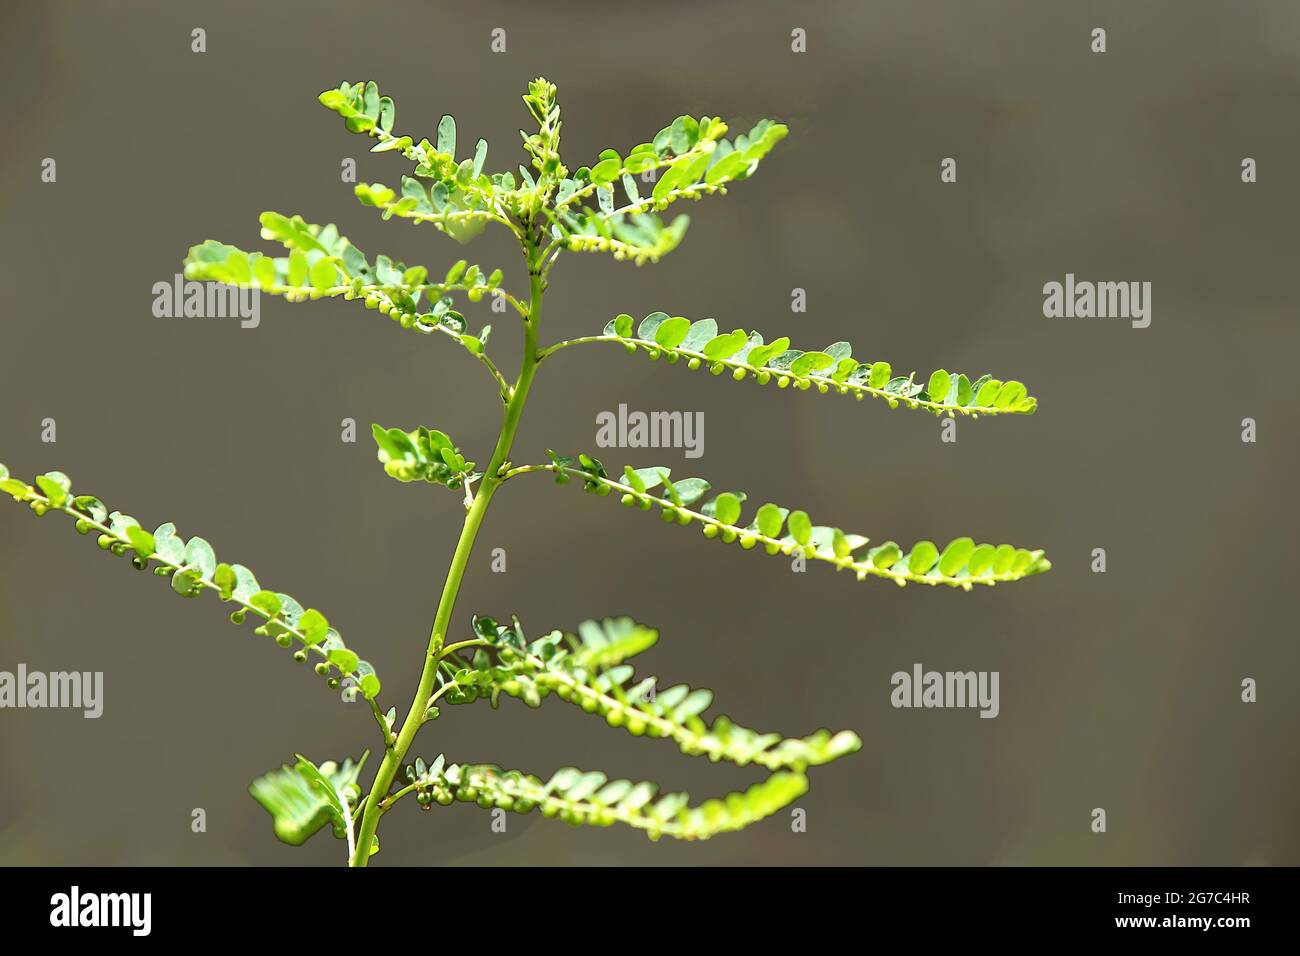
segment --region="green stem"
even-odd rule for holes
[[[537,244],[531,239],[524,244],[530,275],[530,302],[524,321],[525,340],[519,377],[510,392],[496,446],[464,523],[444,584],[431,632],[420,682],[394,745],[386,751],[366,801],[351,866],[366,866],[385,799],[388,795],[394,778],[424,720],[458,593],[478,531],[494,493],[502,480],[499,471],[508,458],[538,364],[537,327],[540,318],[544,281],[541,275]]]

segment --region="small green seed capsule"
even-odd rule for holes
[[[125,544],[118,542],[114,542],[110,547],[111,553],[119,557],[123,556],[127,550],[127,546]]]
[[[160,577],[168,577],[172,574],[174,570],[171,566],[165,565],[155,566],[153,570],[154,575]]]
[[[147,560],[136,555],[131,558],[131,563],[134,568],[138,570],[144,570],[147,568],[148,564]]]
[[[806,391],[812,384],[811,380],[807,379],[801,379],[798,383],[798,388]]]
[[[329,664],[325,662],[319,662],[314,666],[314,670],[317,675],[324,677],[328,675],[330,671]]]
[[[666,361],[670,364],[675,364],[679,360],[680,356],[677,352],[667,352],[666,355]]]
[[[631,494],[622,494],[620,501],[621,504],[628,507],[632,506],[635,502],[634,496]]]
[[[108,535],[102,534],[97,537],[97,545],[102,550],[108,550],[113,542],[113,539]]]
[[[865,393],[859,391],[855,393],[855,400],[862,401],[865,397]]]
[[[341,682],[339,678],[335,677],[331,677],[327,682],[327,686],[331,689],[337,689],[341,686]]]
[[[246,610],[242,608],[236,610],[229,616],[232,623],[239,625],[243,623],[246,617]]]
[[[282,647],[286,648],[292,646],[292,636],[287,633],[280,633],[275,639],[277,644]]]
[[[638,503],[640,510],[647,511],[651,509],[654,503],[648,498],[642,498]]]
[[[787,376],[777,376],[777,383],[778,387],[783,389],[789,386],[790,380]]]
[[[744,367],[738,367],[733,370],[732,376],[734,381],[741,381],[746,377],[747,371]]]
[[[683,510],[677,514],[677,523],[683,526],[687,525],[692,521],[692,516],[687,512]]]
[[[727,543],[731,543],[735,541],[737,537],[736,532],[728,528],[721,531],[722,540]]]
[[[756,378],[759,384],[767,384],[771,378],[771,373],[765,370],[762,370],[757,373]]]
[[[704,536],[711,539],[716,537],[719,532],[718,526],[711,524],[705,524],[702,529]]]
[[[710,373],[716,376],[721,375],[725,368],[721,362],[715,362],[710,365]]]
[[[305,663],[307,660],[307,654],[305,650],[299,649],[292,654],[293,660],[297,663]]]
[[[625,349],[629,354],[635,353],[637,350],[637,346],[631,342],[627,342],[623,344]]]
[[[33,501],[31,507],[34,513],[39,517],[44,516],[48,510],[48,506],[41,502]]]
[[[603,497],[608,496],[612,490],[610,486],[605,484],[602,484],[597,487],[596,492],[597,495]]]
[[[669,507],[662,510],[661,515],[662,519],[666,523],[672,522],[675,518],[676,512],[676,508]]]
[[[828,392],[829,388],[828,384],[824,382],[819,382],[817,386],[820,393],[825,394]]]
[[[91,529],[91,525],[83,519],[77,519],[75,526],[78,533],[84,535],[88,533]]]
[[[691,370],[698,370],[701,364],[701,360],[697,357],[692,357],[688,362],[688,368]]]
[[[757,538],[747,536],[740,539],[740,544],[743,550],[751,550],[756,546],[758,542]]]

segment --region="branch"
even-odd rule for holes
[[[332,225],[307,224],[300,216],[286,217],[274,212],[262,213],[263,237],[281,241],[290,251],[289,257],[272,258],[212,240],[191,248],[185,262],[185,276],[191,280],[210,281],[280,295],[293,302],[329,297],[360,298],[369,309],[376,309],[404,327],[427,335],[437,331],[465,347],[490,373],[504,397],[509,395],[509,385],[483,349],[481,337],[467,336],[464,315],[451,308],[450,293],[464,292],[471,302],[479,302],[485,294],[501,296],[526,314],[526,306],[499,286],[502,270],[485,275],[479,266],[460,260],[452,266],[443,282],[427,282],[428,270],[423,267],[407,267],[382,255],[373,263]],[[422,297],[432,304],[426,312],[419,308]]]
[[[861,740],[849,730],[832,735],[824,729],[802,738],[784,738],[780,733],[760,733],[738,725],[722,715],[707,724],[701,716],[713,702],[712,691],[679,685],[656,691],[657,681],[652,677],[634,683],[634,669],[623,662],[657,643],[658,633],[626,617],[584,622],[575,635],[554,631],[526,645],[517,619],[512,625],[498,625],[492,618],[474,617],[475,631],[493,638],[484,640],[486,649],[476,653],[474,665],[459,672],[428,704],[445,695],[452,706],[487,698],[495,708],[502,693],[537,708],[550,693],[605,719],[610,726],[626,728],[632,735],[671,739],[685,755],[705,755],[712,761],[724,759],[742,766],[753,763],[772,771],[784,770],[803,771],[809,767],[826,764],[860,748]]]
[[[586,490],[603,495],[620,491],[623,504],[647,510],[658,505],[665,521],[686,525],[696,521],[706,537],[739,543],[747,551],[761,544],[768,554],[801,555],[854,572],[860,581],[869,575],[890,579],[901,586],[909,582],[931,585],[945,584],[969,591],[975,583],[988,585],[1014,581],[1052,568],[1041,550],[1032,551],[1010,545],[977,544],[969,537],[954,538],[941,552],[931,541],[919,541],[906,553],[892,540],[870,549],[860,560],[853,553],[864,548],[870,539],[826,526],[814,526],[804,511],[790,511],[770,503],[762,506],[749,526],[738,525],[744,492],[723,492],[696,510],[690,507],[710,489],[709,483],[698,477],[669,482],[670,468],[625,469],[626,484],[609,478],[599,460],[583,455],[574,466],[573,459],[556,456],[550,464],[516,466],[506,471],[502,480],[526,473],[551,472],[561,484],[573,477],[582,478]],[[650,494],[648,490],[663,483],[667,497]],[[788,535],[777,537],[788,520]]]
[[[192,598],[206,591],[216,592],[223,601],[238,605],[230,620],[239,625],[249,612],[267,622],[254,630],[258,635],[274,637],[281,647],[290,647],[295,640],[303,645],[294,656],[304,662],[310,652],[321,658],[315,671],[336,687],[340,678],[331,676],[331,666],[342,677],[352,677],[365,698],[373,701],[382,687],[373,667],[345,646],[340,634],[317,609],[305,609],[288,594],[263,590],[250,570],[241,565],[218,563],[210,543],[198,536],[187,541],[175,534],[175,526],[167,522],[152,533],[145,532],[134,517],[117,512],[110,513],[99,499],[88,495],[72,496],[70,480],[61,472],[50,472],[36,478],[37,488],[9,476],[8,469],[0,463],[0,489],[19,502],[27,502],[38,517],[55,510],[75,519],[78,533],[99,532],[98,547],[120,557],[133,550],[132,565],[143,571],[154,560],[154,575],[170,577],[174,592]]]
[[[767,345],[758,331],[747,334],[741,328],[721,335],[713,318],[692,321],[658,312],[647,316],[633,334],[631,316],[624,314],[609,322],[603,334],[560,341],[542,350],[539,361],[571,346],[590,343],[620,344],[630,353],[642,351],[652,360],[665,359],[669,365],[684,360],[691,370],[707,367],[714,376],[729,372],[737,382],[751,376],[761,385],[774,380],[780,389],[792,385],[804,391],[815,385],[820,393],[832,391],[861,400],[869,396],[883,399],[893,408],[903,405],[941,415],[958,413],[974,417],[1007,414],[1033,414],[1038,404],[1021,382],[998,380],[987,374],[972,380],[966,375],[937,370],[922,385],[913,373],[896,377],[889,362],[859,362],[852,358],[850,343],[836,342],[821,351],[806,352],[789,348],[790,340],[784,336]]]
[[[686,793],[671,793],[656,797],[659,788],[653,783],[610,780],[602,773],[563,768],[544,784],[540,778],[515,770],[504,770],[494,765],[447,764],[441,755],[431,767],[423,768],[423,760],[407,770],[422,808],[429,809],[434,802],[444,806],[457,800],[524,813],[540,808],[545,817],[556,817],[572,825],[607,826],[617,822],[645,831],[651,839],[667,836],[685,840],[707,839],[717,834],[739,830],[782,809],[807,791],[807,779],[800,773],[779,772],[745,790],[689,808]]]

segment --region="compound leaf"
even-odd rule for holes
[[[580,455],[577,461],[557,459],[528,469],[554,472],[558,478],[583,477],[585,489],[603,496],[617,492],[625,506],[648,510],[658,507],[666,523],[699,524],[705,537],[738,543],[747,550],[761,546],[769,554],[802,555],[855,573],[860,581],[869,576],[887,578],[902,586],[910,582],[932,585],[944,584],[969,591],[976,584],[990,585],[1013,581],[1051,569],[1043,551],[1003,545],[976,544],[971,538],[959,537],[940,550],[930,541],[921,541],[905,552],[891,540],[867,550],[868,538],[832,527],[814,525],[803,510],[788,511],[770,503],[763,505],[748,524],[742,524],[744,492],[724,492],[694,507],[711,487],[704,479],[665,480],[662,493],[611,478],[597,459]],[[781,520],[785,520],[787,534],[780,536]]]
[[[280,646],[289,647],[298,641],[302,651],[318,654],[317,674],[332,681],[351,676],[368,699],[378,694],[380,686],[371,666],[350,652],[345,656],[336,656],[331,652],[347,650],[343,641],[318,610],[305,610],[290,595],[261,589],[251,571],[242,565],[218,563],[212,544],[197,536],[187,541],[177,535],[174,523],[165,523],[149,534],[132,515],[109,511],[97,497],[85,495],[71,496],[71,482],[60,472],[48,472],[31,484],[7,477],[0,484],[0,488],[21,503],[26,503],[38,517],[55,510],[73,518],[79,534],[98,532],[97,543],[102,550],[119,557],[132,551],[131,564],[141,571],[151,566],[156,576],[169,578],[173,591],[184,597],[196,597],[208,590],[235,607],[230,620],[241,625],[249,612],[262,621],[254,633],[274,638]],[[9,470],[0,465],[6,477]]]
[[[806,390],[815,386],[819,392],[884,399],[891,407],[921,408],[937,414],[981,416],[1014,413],[1033,414],[1038,404],[1019,381],[1002,382],[986,374],[973,380],[965,374],[953,374],[941,369],[932,373],[923,387],[915,373],[896,377],[889,362],[853,360],[849,343],[837,342],[817,352],[793,349],[785,336],[767,344],[759,332],[746,333],[741,328],[721,335],[713,318],[691,321],[678,317],[669,320],[661,311],[648,316],[633,334],[633,319],[623,315],[607,323],[601,335],[575,340],[581,342],[608,342],[620,344],[629,352],[642,352],[654,360],[665,359],[669,365],[684,361],[689,369],[706,368],[716,376],[728,372],[735,381],[750,378],[762,385],[773,381],[780,388],[791,387]],[[561,342],[543,352],[548,355],[575,342]],[[660,323],[647,324],[654,317],[663,317]]]

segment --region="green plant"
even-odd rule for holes
[[[716,493],[700,478],[671,479],[668,467],[631,468],[613,478],[595,457],[552,454],[546,463],[513,464],[509,456],[538,367],[558,351],[585,343],[613,343],[632,353],[764,384],[881,399],[891,406],[974,416],[1033,412],[1036,404],[1019,382],[935,372],[924,382],[895,374],[887,362],[858,362],[844,341],[815,352],[795,350],[784,336],[768,344],[758,332],[721,331],[713,319],[618,315],[598,334],[539,345],[543,297],[555,259],[564,251],[606,252],[638,263],[656,260],[679,245],[688,224],[685,214],[666,224],[655,214],[676,202],[719,192],[750,176],[788,129],[767,119],[730,141],[720,119],[683,116],[625,155],[611,149],[571,174],[559,158],[561,114],[553,84],[538,78],[523,99],[538,129],[521,135],[531,163],[512,172],[485,174],[486,142],[458,162],[454,119],[443,117],[433,142],[393,134],[394,106],[372,83],[346,84],[319,97],[353,131],[378,140],[372,152],[397,151],[416,166],[397,191],[376,183],[355,187],[360,202],[393,216],[429,223],[463,244],[492,222],[510,231],[522,249],[529,284],[526,296],[506,291],[502,273],[459,261],[442,277],[358,250],[334,228],[267,211],[261,217],[263,238],[283,243],[288,254],[277,259],[210,240],[189,250],[186,277],[256,289],[295,301],[333,297],[360,300],[414,332],[444,335],[484,366],[504,404],[500,434],[482,471],[441,430],[373,427],[378,456],[388,474],[401,481],[424,481],[463,493],[466,516],[439,598],[416,695],[403,719],[378,704],[382,683],[321,612],[262,586],[245,566],[220,561],[204,538],[181,538],[171,523],[146,532],[136,519],[73,491],[67,475],[49,471],[29,486],[0,465],[0,488],[41,515],[56,510],[73,518],[80,534],[96,533],[100,547],[170,579],[173,590],[190,598],[209,591],[233,606],[232,621],[257,618],[257,631],[309,661],[332,689],[346,683],[365,699],[380,730],[382,758],[367,790],[358,785],[364,760],[316,765],[303,757],[254,781],[250,793],[273,815],[277,837],[297,845],[328,824],[348,845],[349,862],[364,866],[377,847],[380,818],[408,793],[423,807],[463,800],[599,826],[620,822],[660,835],[697,839],[742,827],[787,805],[806,790],[805,770],[858,749],[861,741],[849,731],[790,738],[748,730],[721,716],[704,721],[713,694],[679,685],[655,692],[654,679],[637,680],[626,661],[656,642],[657,632],[625,618],[585,622],[571,635],[556,630],[530,641],[517,617],[506,623],[476,615],[465,639],[450,639],[457,594],[484,514],[501,485],[527,473],[549,473],[561,484],[577,478],[586,490],[643,510],[658,509],[666,523],[699,524],[705,536],[776,554],[797,554],[867,577],[961,587],[1010,581],[1050,568],[1041,552],[956,539],[941,549],[924,540],[905,551],[891,540],[867,549],[868,538],[813,524],[806,513],[766,503],[742,524],[743,492]],[[689,808],[685,794],[658,795],[656,787],[565,768],[546,781],[517,771],[409,757],[416,734],[446,706],[514,696],[535,708],[551,693],[637,735],[668,738],[685,753],[759,766],[771,773],[749,790]],[[509,382],[487,352],[489,328],[472,335],[452,298],[498,297],[519,314],[524,346],[518,377]],[[654,170],[658,181],[643,197],[636,176]]]

